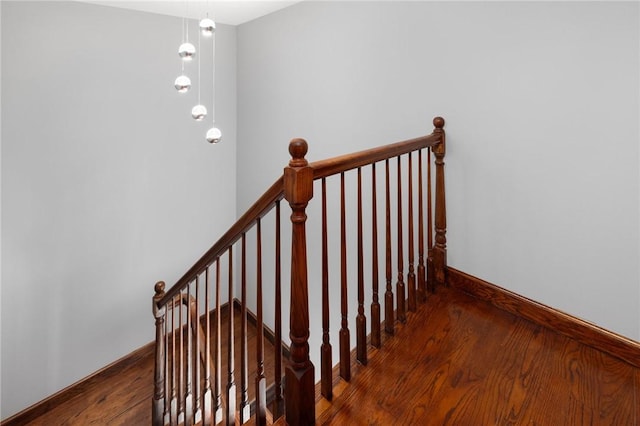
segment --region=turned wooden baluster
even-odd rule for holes
[[[247,301],[246,278],[246,234],[243,232],[241,242],[242,253],[241,266],[241,392],[240,415],[240,423],[244,424],[250,419],[250,405],[248,397],[248,356],[247,313]]]
[[[201,375],[200,365],[201,365],[200,359],[202,349],[200,345],[202,341],[203,337],[201,325],[199,319],[199,297],[200,293],[199,289],[200,285],[199,275],[196,275],[195,282],[195,299],[192,304],[193,314],[192,320],[193,332],[195,339],[194,362],[194,374],[193,378],[194,382],[194,412],[195,422],[198,423],[202,421],[201,400],[201,383],[200,379]],[[203,353],[202,360],[204,363],[208,362],[208,354]]]
[[[417,274],[418,278],[417,299],[420,303],[426,301],[426,277],[424,259],[424,222],[423,195],[422,149],[418,153],[418,261]]]
[[[229,251],[228,291],[229,298],[228,307],[228,336],[227,354],[228,380],[226,390],[227,405],[226,422],[227,425],[235,425],[236,401],[235,367],[234,362],[235,358],[234,349],[234,309],[232,297],[234,293],[233,288],[233,246],[229,246]]]
[[[275,365],[274,369],[275,375],[275,393],[272,413],[274,421],[284,414],[284,401],[282,393],[282,323],[281,282],[281,218],[280,201],[276,201],[275,218],[276,223],[275,234],[275,251],[275,322],[275,329],[274,333],[275,341],[274,347],[275,355],[274,359]]]
[[[321,350],[321,395],[328,400],[332,400],[332,347],[330,342],[329,298],[328,255],[328,241],[327,210],[326,179],[322,177],[322,324],[323,330]]]
[[[169,315],[172,315],[173,311],[169,306],[165,305],[164,324],[164,341],[165,345],[164,352],[164,392],[164,419],[168,419],[168,412],[171,402],[171,377],[170,354],[170,345],[169,343],[171,332],[169,328]]]
[[[223,415],[222,401],[221,378],[222,373],[221,362],[221,310],[221,306],[220,289],[221,285],[220,274],[220,261],[219,257],[216,261],[216,275],[215,298],[215,349],[215,371],[214,375],[215,397],[215,413],[214,417],[216,425],[217,424],[222,421]]]
[[[210,270],[208,266],[205,271],[205,344],[205,352],[207,356],[207,361],[205,361],[203,405],[202,405],[204,414],[203,417],[203,426],[211,426],[213,423],[213,419],[212,404],[213,398],[211,386],[211,366],[208,359],[211,353],[211,337],[210,333],[211,331],[209,303],[210,297]]]
[[[440,117],[436,117],[433,121],[435,128],[433,133],[441,135],[441,141],[432,148],[435,156],[436,176],[435,216],[435,244],[433,256],[436,283],[442,285],[446,285],[446,267],[447,263],[446,254],[446,214],[444,166],[445,146],[444,119]]]
[[[185,423],[185,383],[184,370],[185,372],[184,353],[185,345],[184,341],[183,312],[183,306],[180,302],[178,312],[178,319],[179,325],[178,329],[179,337],[179,362],[178,366],[179,372],[178,399],[178,423]],[[182,293],[180,292],[180,298]]]
[[[266,424],[266,380],[264,368],[264,334],[263,311],[262,268],[261,239],[261,221],[259,217],[256,222],[257,244],[257,253],[256,264],[257,275],[256,279],[257,291],[257,310],[256,314],[257,318],[256,343],[256,357],[257,367],[255,383],[256,387],[256,424],[261,426]]]
[[[431,156],[431,148],[428,148],[427,155],[427,263],[426,267],[427,283],[427,290],[433,292],[434,290],[434,281],[435,275],[433,265],[433,224],[432,203]]]
[[[376,173],[375,162],[372,165],[372,291],[371,320],[372,324],[371,329],[371,345],[379,349],[381,344],[380,315],[379,293],[378,249],[377,222],[377,201],[376,178]]]
[[[193,345],[193,341],[191,329],[193,319],[188,304],[186,310],[187,321],[186,330],[181,330],[181,332],[186,331],[187,337],[186,358],[187,362],[186,367],[185,408],[184,406],[185,417],[185,426],[192,426],[194,423],[194,415],[193,417],[194,410],[192,386],[193,370],[193,353],[192,349]],[[189,301],[191,284],[189,282],[186,288],[186,300]]]
[[[166,311],[165,307],[159,308],[157,304],[164,295],[165,283],[160,281],[155,284],[155,294],[153,298],[153,313],[155,318],[156,332],[156,348],[154,382],[154,391],[152,417],[152,422],[154,426],[160,425],[164,425],[165,401],[165,365],[166,361],[165,346],[165,328],[164,324]]]
[[[390,177],[389,162],[388,158],[385,162],[385,182],[386,208],[385,237],[386,245],[385,251],[386,267],[386,281],[385,304],[385,329],[386,333],[393,335],[394,333],[395,320],[394,315],[394,298],[392,288],[392,262],[391,239],[391,211],[390,206],[391,202],[390,197]]]
[[[409,268],[407,277],[408,295],[408,310],[414,312],[416,311],[416,285],[414,269],[414,241],[413,234],[414,236],[413,221],[413,192],[412,159],[412,153],[408,153],[408,158],[408,266]]]
[[[357,168],[357,208],[358,212],[357,229],[358,233],[357,240],[357,247],[358,257],[357,261],[358,285],[358,309],[356,319],[356,356],[358,361],[363,365],[367,364],[366,326],[366,318],[364,314],[364,274],[363,259],[364,255],[363,242],[363,228],[362,196],[361,167]]]
[[[406,322],[406,310],[405,287],[403,279],[403,241],[402,206],[402,199],[401,156],[397,156],[397,186],[398,190],[397,199],[397,207],[398,215],[397,222],[398,244],[397,248],[398,252],[398,280],[396,284],[397,310],[397,316],[399,321],[403,323]]]
[[[176,316],[174,304],[172,302],[171,307],[172,350],[171,363],[171,368],[172,372],[171,377],[172,386],[171,393],[171,401],[170,405],[169,422],[171,424],[177,424],[178,420],[178,395],[179,383],[176,371],[176,333],[175,318]]]
[[[293,139],[288,147],[292,158],[284,171],[284,194],[292,210],[291,218],[292,228],[290,320],[291,358],[286,368],[285,400],[286,410],[286,422],[291,426],[315,424],[314,366],[309,357],[309,317],[308,294],[306,241],[305,223],[307,217],[305,213],[306,206],[313,195],[313,172],[305,158],[308,148],[306,141],[302,139]]]
[[[350,355],[350,332],[348,328],[348,293],[347,270],[346,232],[345,195],[345,188],[344,171],[341,174],[341,207],[340,211],[341,219],[341,328],[339,332],[340,373],[340,375],[344,380],[349,381],[351,376]]]

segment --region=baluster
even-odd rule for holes
[[[372,293],[371,316],[371,345],[379,349],[381,344],[380,317],[379,291],[378,270],[378,248],[377,225],[377,201],[376,178],[376,173],[375,163],[372,164]]]
[[[427,155],[427,290],[432,292],[435,290],[434,285],[433,253],[433,226],[432,203],[431,158],[431,148],[428,148]]]
[[[323,332],[321,350],[321,394],[328,400],[332,400],[332,347],[330,343],[329,298],[328,258],[328,238],[327,213],[326,179],[322,177],[322,322]]]
[[[246,234],[243,232],[241,243],[242,250],[241,269],[241,392],[240,415],[240,423],[244,424],[250,419],[250,405],[248,397],[248,346],[247,341],[248,337],[247,332],[247,308],[246,273]]]
[[[347,280],[347,263],[346,240],[345,196],[345,190],[344,171],[341,174],[341,262],[341,313],[342,317],[341,324],[341,329],[339,333],[340,343],[339,347],[340,357],[340,375],[345,381],[350,381],[350,332],[348,328],[348,303]]]
[[[315,424],[314,366],[309,357],[309,317],[306,236],[306,207],[313,194],[313,171],[305,158],[308,148],[306,141],[302,139],[293,139],[288,146],[292,158],[284,171],[284,195],[292,210],[290,219],[292,227],[290,321],[291,356],[286,368],[286,384],[285,388],[286,420],[287,424],[302,425]]]
[[[356,318],[356,350],[357,360],[363,365],[367,364],[366,326],[366,318],[364,314],[364,280],[363,259],[364,255],[363,244],[362,194],[361,169],[359,166],[357,172],[357,203],[358,215],[357,228],[358,234],[357,241],[358,261],[357,259],[358,277],[358,310]]]
[[[275,350],[275,394],[272,413],[274,420],[280,418],[284,413],[284,400],[282,394],[282,334],[281,277],[281,242],[280,238],[281,232],[280,200],[276,202],[275,216],[276,224],[275,234],[276,244],[275,263],[275,333]]]
[[[166,361],[165,350],[165,324],[166,307],[158,308],[157,303],[164,295],[165,283],[161,281],[156,283],[155,288],[155,294],[153,300],[153,313],[155,318],[156,332],[156,351],[155,362],[153,406],[152,417],[152,422],[154,426],[164,424],[165,402],[165,365]]]
[[[169,325],[169,317],[173,312],[170,305],[165,305],[164,324],[164,341],[165,345],[164,352],[164,393],[164,408],[163,419],[167,421],[171,402],[171,375],[170,364],[172,361],[170,358],[170,349],[169,340],[170,336]]]
[[[193,369],[192,362],[193,356],[192,347],[193,343],[192,334],[192,328],[191,328],[193,319],[191,314],[190,287],[191,283],[187,283],[186,294],[183,299],[186,306],[187,323],[185,331],[187,335],[187,339],[186,356],[187,360],[186,369],[185,405],[184,412],[185,410],[185,426],[190,426],[194,424],[193,411],[193,400],[192,385]]]
[[[216,306],[215,311],[215,349],[215,371],[214,375],[215,397],[215,412],[214,421],[216,425],[221,422],[223,417],[221,381],[222,370],[221,365],[221,306],[220,289],[221,285],[220,274],[220,261],[219,257],[216,261],[216,275],[215,298],[215,302]]]
[[[395,321],[394,316],[394,298],[392,290],[392,262],[391,239],[391,235],[390,182],[389,159],[385,160],[385,190],[386,200],[385,204],[386,210],[385,235],[386,247],[385,251],[386,267],[386,281],[385,304],[385,332],[392,335],[394,334],[394,325]]]
[[[179,370],[178,403],[178,423],[185,423],[185,383],[184,372],[185,368],[184,357],[184,339],[183,314],[182,293],[181,291],[176,299],[179,306],[178,312],[179,326],[179,362],[178,366]]]
[[[257,276],[256,280],[257,286],[257,327],[256,346],[257,360],[256,383],[256,425],[266,425],[266,380],[264,370],[264,333],[263,314],[262,273],[261,236],[261,221],[259,217],[256,222],[257,242]]]
[[[426,301],[426,284],[424,258],[424,222],[423,195],[423,184],[422,161],[422,150],[418,150],[418,235],[418,265],[417,269],[418,281],[417,298],[420,303]]]
[[[234,349],[235,344],[234,339],[234,309],[232,295],[233,297],[233,246],[229,246],[229,251],[228,291],[229,298],[228,307],[228,344],[227,346],[228,381],[226,389],[226,403],[227,408],[226,421],[226,425],[235,425],[236,399],[236,387],[234,373],[235,367],[234,362],[235,358]]]
[[[171,324],[172,336],[171,340],[172,342],[171,371],[172,369],[171,378],[171,392],[170,415],[169,424],[177,424],[178,420],[178,396],[177,398],[179,384],[176,369],[176,336],[175,315],[176,317],[175,309],[175,305],[172,300],[171,305]]]
[[[416,312],[416,286],[414,268],[414,241],[413,237],[414,233],[413,226],[413,187],[412,164],[412,154],[411,151],[408,155],[408,258],[409,268],[407,277],[408,295],[408,307],[409,311]]]
[[[195,337],[194,364],[194,412],[195,422],[199,424],[202,420],[201,403],[201,398],[200,379],[201,375],[200,371],[201,347],[202,330],[200,322],[199,309],[199,288],[200,286],[199,275],[196,275],[195,282],[195,300],[193,308],[194,312],[192,321],[193,329],[193,334]],[[207,362],[207,358],[202,355],[202,362]]]
[[[406,322],[406,310],[405,305],[406,301],[405,296],[405,285],[403,279],[403,250],[402,197],[401,168],[401,156],[397,156],[397,185],[398,189],[397,202],[397,206],[398,216],[397,221],[398,243],[397,247],[398,253],[398,280],[396,284],[397,308],[397,312],[398,320],[403,323]]]
[[[203,407],[203,426],[212,426],[212,404],[211,375],[211,369],[210,360],[211,352],[210,343],[211,337],[210,312],[209,308],[210,292],[210,271],[208,266],[205,271],[205,349],[206,359],[204,362],[205,371],[204,384]]]

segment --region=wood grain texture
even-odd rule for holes
[[[6,420],[2,421],[2,426],[19,426],[29,424],[47,424],[40,421],[40,417],[55,413],[58,407],[65,405],[71,406],[75,416],[81,416],[86,406],[92,404],[97,407],[106,402],[106,395],[94,396],[90,401],[86,401],[87,396],[94,389],[106,382],[119,382],[119,377],[126,373],[134,376],[128,378],[141,386],[138,390],[142,393],[141,397],[145,403],[145,411],[150,423],[151,413],[151,399],[153,391],[153,380],[154,346],[155,342],[152,342],[107,366],[82,380],[39,402]],[[118,412],[117,405],[110,410]],[[107,404],[113,404],[112,397]],[[129,408],[132,401],[127,401]],[[73,424],[71,423],[59,423],[63,424]]]
[[[448,272],[449,285],[468,293],[479,299],[488,301],[497,307],[506,311],[523,317],[538,324],[548,327],[579,342],[619,358],[640,369],[640,343],[614,333],[583,320],[514,293],[495,285],[453,268],[449,267]]]
[[[413,314],[409,315],[406,324],[397,326],[395,336],[387,336],[380,350],[371,350],[368,366],[354,365],[351,382],[344,387],[338,378],[333,401],[319,401],[317,405],[317,425],[613,425],[638,425],[640,402],[637,390],[638,369],[616,358],[525,319],[513,315],[455,289],[443,287]]]
[[[153,378],[154,348],[153,343],[149,343],[136,351],[87,378],[1,423],[4,426],[60,426],[64,425],[83,426],[92,424],[97,425],[151,425],[151,402],[153,391]],[[256,329],[252,326],[248,328],[249,369],[248,376],[253,379],[256,373]],[[271,342],[273,338],[267,338],[265,345],[265,370],[269,387],[274,382],[274,348]],[[228,317],[228,304],[221,307],[222,337],[222,344],[226,345]],[[240,343],[241,312],[239,306],[234,311],[235,318],[234,322],[236,345]],[[255,398],[254,387],[250,386],[248,390],[249,401]],[[238,350],[235,355],[235,364],[240,366],[240,354]],[[225,350],[221,361],[224,366],[227,362]],[[237,397],[241,397],[239,387]]]

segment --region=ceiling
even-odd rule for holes
[[[210,17],[219,23],[237,25],[244,23],[297,3],[302,0],[223,0],[199,1],[183,0],[179,1],[171,0],[153,0],[139,1],[117,0],[76,0],[82,2],[142,11],[167,15],[200,19],[208,12]]]

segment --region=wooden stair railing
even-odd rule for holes
[[[267,418],[276,420],[284,414],[288,425],[315,425],[315,369],[309,353],[309,303],[306,228],[306,208],[313,196],[315,180],[321,184],[322,238],[321,244],[322,296],[321,393],[326,399],[332,399],[332,347],[330,341],[328,238],[326,181],[333,176],[340,176],[340,271],[341,325],[339,335],[340,375],[346,382],[350,380],[350,331],[348,325],[348,291],[345,175],[354,169],[357,174],[357,269],[356,360],[365,366],[367,362],[367,320],[365,311],[364,244],[362,170],[369,166],[371,170],[371,321],[370,342],[375,348],[381,345],[381,323],[386,333],[393,334],[396,320],[404,322],[437,284],[446,284],[446,221],[444,179],[445,136],[443,118],[435,117],[433,134],[422,137],[312,163],[306,161],[307,143],[301,139],[293,139],[289,146],[291,159],[283,174],[229,230],[166,293],[162,282],[156,283],[153,307],[156,323],[155,387],[152,407],[153,425],[200,423],[204,425],[246,423],[250,415],[247,339],[247,308],[246,245],[249,233],[255,234],[256,306],[255,424],[266,424]],[[282,360],[280,204],[284,197],[291,208],[291,236],[289,361]],[[228,256],[227,291],[229,302],[233,299],[235,284],[233,278],[233,247],[240,244],[241,336],[234,335],[234,315],[230,311],[225,345],[227,361],[225,395],[222,394],[222,331],[220,315],[222,300],[221,261]],[[383,162],[384,166],[384,249],[386,286],[380,297],[378,270],[378,236],[376,164]],[[265,294],[274,296],[274,383],[268,384],[265,370],[263,300]],[[275,217],[275,278],[264,282],[262,274],[262,221],[272,210]],[[392,283],[392,201],[390,163],[395,157],[397,166],[396,226],[397,279],[395,296]],[[426,254],[424,246],[424,208],[423,153],[426,149]],[[432,202],[431,152],[435,157],[435,198]],[[236,375],[235,344],[240,339],[240,374]],[[414,224],[418,221],[418,255],[416,267],[414,248]],[[417,219],[414,213],[414,183],[417,183]],[[408,170],[403,173],[402,156],[407,158]],[[272,401],[267,401],[267,388],[274,390]],[[416,177],[413,165],[416,151],[418,172]],[[284,387],[281,382],[283,361],[285,364]],[[408,248],[406,263],[403,248],[406,243]],[[213,325],[209,319],[213,310]],[[405,227],[407,240],[403,240]]]

